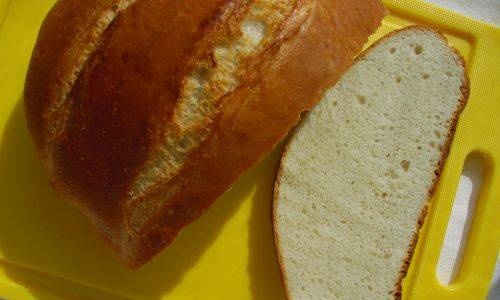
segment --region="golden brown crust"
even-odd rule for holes
[[[450,124],[441,156],[435,171],[435,177],[433,180],[432,185],[428,192],[428,197],[426,203],[423,207],[417,222],[415,232],[409,245],[407,255],[404,260],[394,289],[391,293],[396,300],[402,299],[402,282],[408,271],[415,249],[417,243],[420,230],[422,227],[428,211],[428,207],[431,200],[437,187],[442,170],[450,149],[453,138],[459,118],[467,103],[470,91],[469,80],[466,73],[464,72],[461,89],[462,94],[457,104],[457,107],[450,121]],[[281,176],[286,159],[288,150],[289,142],[293,137],[293,132],[289,137],[283,149],[282,155],[279,167],[277,172],[273,198],[273,227],[275,246],[281,271],[282,278],[288,299],[290,299],[289,290],[287,285],[286,274],[283,261],[280,250],[276,220],[276,208],[279,197],[279,189]],[[394,35],[402,31],[413,30],[424,30],[428,32],[429,28],[448,43],[443,34],[438,30],[430,26],[412,25],[392,32],[386,35],[374,43],[355,59],[354,63],[365,56],[375,47]],[[465,61],[458,50],[450,46],[455,55],[458,64],[462,65],[465,71]]]
[[[280,28],[281,33],[264,52],[248,62],[240,76],[244,81],[235,91],[224,97],[219,113],[214,117],[210,134],[190,157],[181,170],[168,184],[150,191],[139,205],[157,205],[155,216],[141,221],[146,224],[138,231],[131,229],[130,214],[133,208],[127,207],[130,187],[156,144],[160,143],[161,135],[178,98],[181,82],[197,63],[212,52],[214,38],[233,34],[241,20],[241,15],[253,1],[247,0],[177,1],[138,0],[120,13],[100,36],[78,39],[73,38],[90,30],[97,18],[91,14],[83,17],[70,17],[80,11],[103,12],[103,5],[119,1],[78,1],[60,0],[48,17],[40,33],[27,79],[26,90],[26,104],[29,123],[39,149],[43,148],[51,120],[44,119],[47,108],[68,79],[74,62],[88,42],[99,43],[79,73],[66,102],[70,104],[67,125],[54,143],[55,174],[51,174],[55,187],[79,206],[91,219],[123,261],[132,267],[139,267],[172,242],[181,229],[203,214],[211,205],[246,169],[255,164],[279,142],[299,119],[300,114],[319,101],[324,90],[336,82],[368,37],[379,25],[385,11],[378,0],[351,1],[347,0],[299,0],[296,9]],[[57,43],[59,50],[52,49]],[[307,11],[298,9],[307,6]]]

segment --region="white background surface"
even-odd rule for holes
[[[460,13],[483,21],[489,23],[497,25],[495,26],[500,26],[500,0],[425,0],[427,1]]]
[[[457,273],[460,267],[459,263],[462,252],[468,239],[461,238],[463,232],[467,232],[473,215],[475,206],[474,201],[469,204],[469,199],[474,199],[477,195],[480,189],[480,185],[484,168],[480,159],[476,158],[470,157],[466,164],[462,175],[452,211],[451,217],[440,258],[437,271],[438,278],[441,282],[446,283],[450,282]],[[500,27],[500,0],[426,0],[437,5]],[[495,273],[489,293],[488,300],[500,300],[500,254],[495,269]]]

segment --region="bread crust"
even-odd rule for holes
[[[298,122],[300,114],[319,101],[324,90],[336,82],[368,37],[379,25],[386,11],[378,0],[351,1],[347,0],[298,0],[296,7],[281,25],[279,34],[262,53],[245,64],[238,75],[245,80],[221,101],[220,112],[213,117],[209,135],[188,158],[179,173],[167,183],[148,190],[145,196],[131,204],[130,189],[142,167],[150,157],[152,149],[159,144],[178,98],[182,81],[200,61],[209,58],[217,38],[235,34],[245,12],[254,0],[174,1],[146,0],[85,0],[79,1],[59,0],[49,14],[41,29],[29,68],[25,89],[25,104],[29,127],[55,188],[67,199],[78,206],[93,222],[98,230],[124,263],[133,268],[141,266],[174,240],[183,228],[202,215],[223,192],[247,169],[258,162],[285,137],[289,129]],[[131,216],[139,206],[151,207],[152,215],[139,219],[140,227],[132,223]],[[106,13],[113,18],[104,28],[95,29]],[[69,91],[62,106],[53,105],[64,95],[65,89]],[[80,68],[75,65],[84,54],[88,55]],[[64,126],[55,126],[57,119],[65,119]]]
[[[435,176],[430,187],[426,201],[420,213],[413,236],[409,244],[407,254],[402,263],[401,269],[393,291],[390,292],[396,300],[402,299],[402,281],[406,276],[416,247],[420,231],[422,227],[427,214],[429,205],[436,190],[445,162],[450,150],[451,145],[459,118],[467,103],[469,97],[470,89],[469,79],[466,72],[464,72],[461,89],[461,96],[458,101],[456,109],[450,121],[445,143],[438,163],[434,172]],[[278,236],[276,210],[279,197],[279,190],[280,182],[287,156],[289,144],[297,129],[293,129],[287,140],[282,152],[282,157],[277,172],[273,196],[273,225],[274,241],[283,282],[288,299],[291,299],[289,290],[286,279],[285,264],[281,254]],[[356,58],[353,64],[365,57],[371,50],[392,36],[402,31],[419,30],[427,31],[431,30],[437,36],[445,41],[454,53],[456,62],[465,69],[465,61],[458,50],[449,45],[447,40],[443,34],[437,29],[430,26],[416,25],[412,25],[391,32],[378,40]]]

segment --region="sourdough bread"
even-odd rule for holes
[[[221,194],[247,169],[256,163],[278,143],[297,122],[301,113],[314,105],[327,87],[331,86],[351,63],[368,37],[379,25],[386,11],[378,0],[212,0],[208,1],[118,0],[59,0],[44,21],[32,57],[25,87],[25,100],[28,124],[52,182],[61,195],[77,205],[90,219],[123,261],[132,267],[139,267],[172,242],[182,228],[202,215]]]
[[[283,154],[275,189],[274,215],[275,239],[286,289],[290,299],[388,299],[401,297],[401,282],[407,271],[429,200],[435,188],[452,140],[458,118],[468,99],[468,82],[463,60],[439,32],[429,28],[414,26],[390,34],[363,53],[333,88],[329,89],[319,104],[307,114],[290,138]]]

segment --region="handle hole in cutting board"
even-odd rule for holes
[[[463,254],[467,244],[469,234],[475,211],[477,199],[480,193],[484,179],[485,169],[485,160],[481,154],[473,152],[466,159],[455,196],[451,213],[446,233],[437,266],[437,277],[441,284],[448,285],[454,281],[459,273]]]

